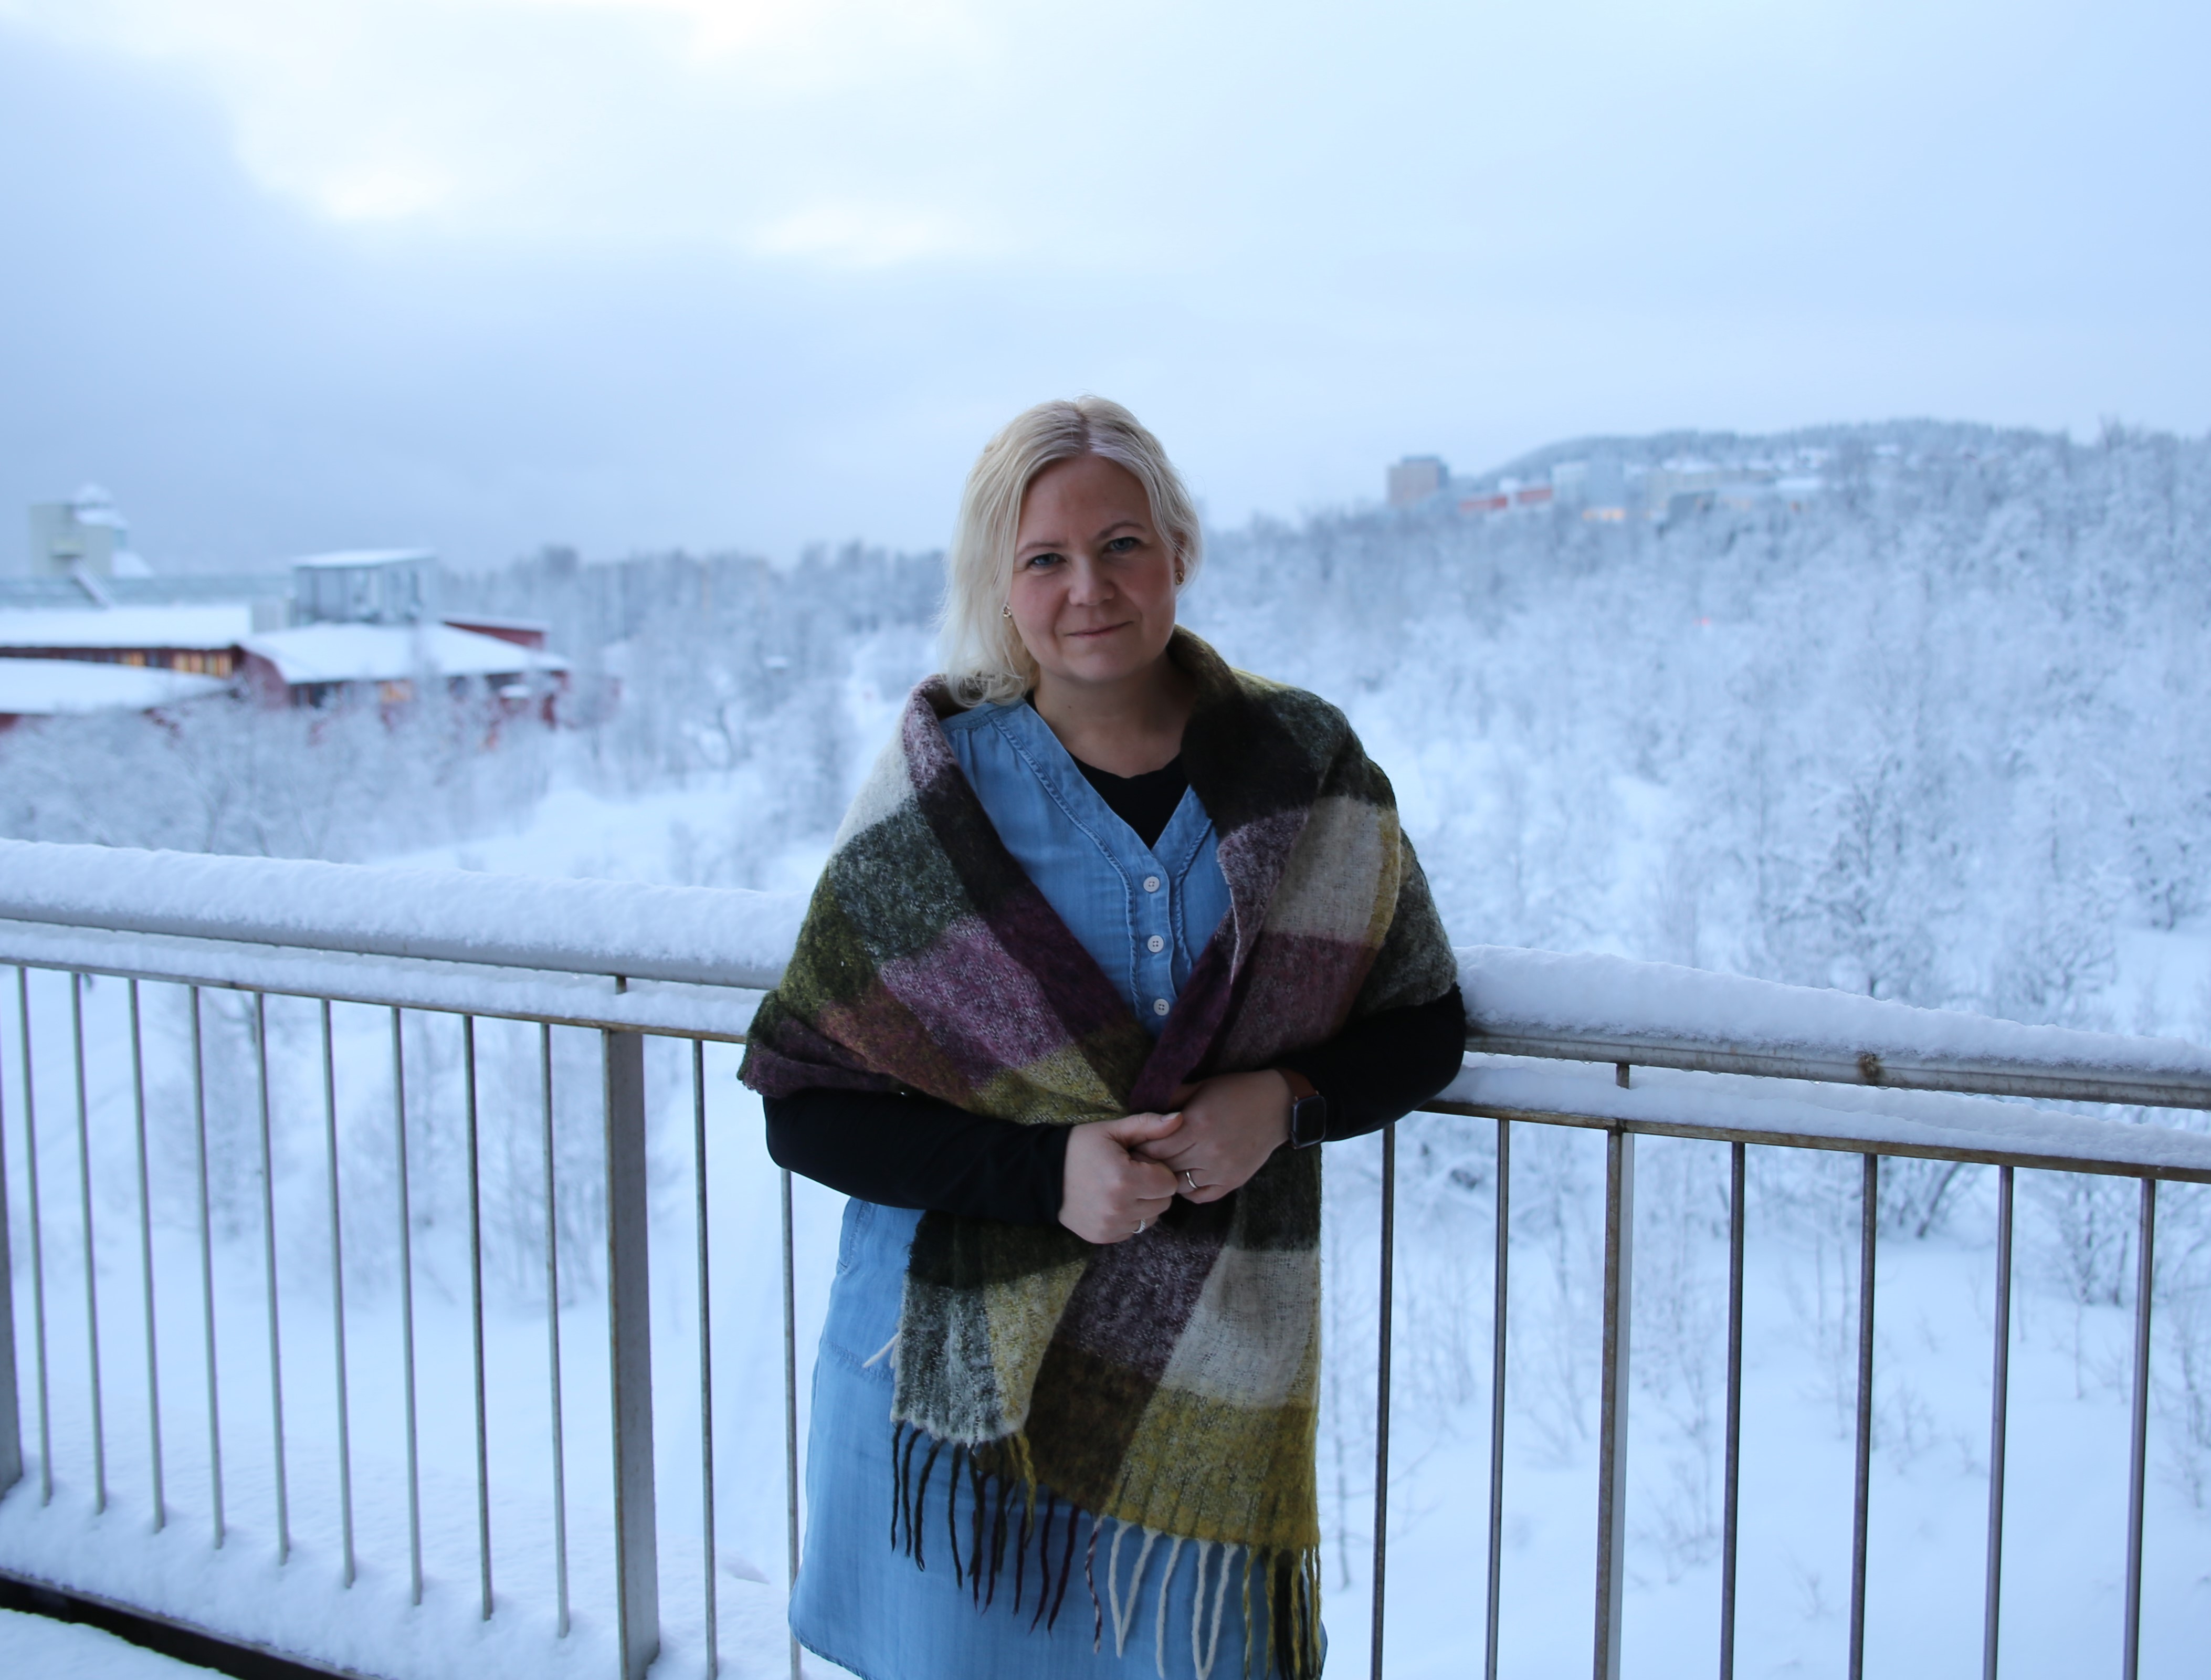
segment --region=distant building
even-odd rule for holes
[[[185,701],[221,694],[230,686],[223,677],[71,658],[0,658],[0,732],[22,721],[64,714],[124,710],[154,712]]]
[[[478,684],[510,712],[536,708],[550,721],[557,696],[568,684],[567,662],[546,650],[547,626],[533,622],[470,616],[448,622],[437,616],[436,555],[421,549],[349,551],[313,556],[294,562],[294,626],[251,636],[241,644],[245,687],[269,704],[316,707],[366,701],[385,707],[406,705],[440,687],[457,698]]]
[[[0,667],[16,661],[65,662],[161,670],[227,680],[236,669],[239,646],[257,628],[257,612],[252,603],[209,606],[0,610]]]
[[[568,665],[560,656],[507,640],[441,623],[404,625],[324,622],[251,637],[242,645],[244,679],[248,690],[270,704],[320,707],[359,701],[389,707],[407,705],[441,688],[457,699],[478,684],[509,713],[534,709],[551,722],[558,697],[568,686]]]
[[[523,648],[542,651],[547,647],[550,627],[542,622],[474,614],[463,616],[446,616],[442,622],[451,628],[506,641]]]
[[[143,577],[148,571],[143,561],[130,548],[128,525],[111,496],[102,487],[88,483],[66,501],[33,505],[28,511],[30,576],[51,578]]]
[[[1387,498],[1390,507],[1408,507],[1438,494],[1448,485],[1450,474],[1442,458],[1433,456],[1407,457],[1387,470]]]
[[[1584,520],[1600,523],[1620,523],[1626,519],[1630,501],[1626,464],[1617,452],[1607,449],[1594,452],[1584,463],[1561,463],[1554,468],[1554,483],[1559,483],[1561,470],[1576,466],[1580,469],[1571,498],[1580,505]]]
[[[1721,462],[1677,455],[1653,466],[1627,462],[1616,445],[1597,441],[1586,458],[1553,462],[1542,478],[1525,480],[1509,475],[1453,481],[1437,458],[1410,458],[1389,470],[1392,505],[1409,505],[1442,490],[1451,494],[1457,512],[1478,518],[1552,508],[1578,512],[1580,519],[1596,524],[1624,523],[1633,518],[1663,522],[1716,507],[1742,512],[1778,505],[1798,512],[1824,488],[1819,471],[1827,452],[1799,449],[1785,461],[1756,458]]]
[[[507,716],[534,710],[549,721],[569,679],[566,662],[547,649],[548,628],[542,622],[473,615],[449,622],[437,617],[437,558],[427,549],[386,549],[315,555],[294,564],[290,602],[270,591],[268,579],[234,579],[264,598],[127,605],[83,572],[45,584],[19,578],[0,592],[0,717],[18,718],[120,707],[144,710],[229,689],[276,706],[321,707],[360,701],[392,708],[437,692],[487,694]],[[139,593],[152,585],[142,577],[130,585]]]
[[[1551,482],[1527,483],[1515,477],[1506,476],[1498,479],[1495,489],[1481,491],[1461,497],[1456,504],[1461,514],[1482,515],[1494,514],[1517,508],[1537,507],[1551,504],[1556,493]]]
[[[304,558],[294,563],[294,616],[297,624],[354,623],[391,625],[422,623],[436,618],[437,561],[433,553],[421,549],[342,551]]]
[[[1724,466],[1697,458],[1674,457],[1645,475],[1641,485],[1644,505],[1655,514],[1671,511],[1678,496],[1709,496],[1731,478],[1740,476]]]
[[[113,710],[148,712],[227,693],[241,661],[240,644],[256,630],[282,624],[288,616],[281,584],[262,578],[158,579],[130,548],[128,525],[106,492],[88,484],[68,501],[29,509],[30,567],[0,579],[0,729],[27,719]]]

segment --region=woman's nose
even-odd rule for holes
[[[1085,604],[1104,598],[1109,591],[1109,585],[1105,574],[1092,558],[1085,554],[1071,557],[1069,597],[1071,603]]]

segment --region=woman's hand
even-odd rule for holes
[[[1182,1122],[1179,1114],[1148,1113],[1075,1126],[1069,1132],[1064,1163],[1059,1222],[1091,1243],[1110,1245],[1125,1240],[1160,1216],[1172,1202],[1178,1183],[1169,1168],[1139,1157],[1132,1151],[1171,1138]]]
[[[1200,1204],[1218,1200],[1248,1181],[1288,1137],[1291,1090],[1287,1079],[1273,1069],[1215,1077],[1182,1092],[1181,1125],[1172,1133],[1142,1146],[1139,1154],[1169,1168],[1176,1176],[1176,1190],[1189,1201]]]

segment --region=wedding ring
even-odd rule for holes
[[[1133,1229],[1131,1234],[1141,1234],[1147,1228],[1148,1222],[1141,1220]]]
[[[1180,1174],[1188,1191],[1194,1194],[1199,1188],[1194,1179],[1193,1174],[1189,1169],[1185,1169]]]

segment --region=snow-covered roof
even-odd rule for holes
[[[294,567],[321,568],[348,568],[410,561],[432,561],[436,557],[432,550],[420,549],[389,549],[338,551],[300,557],[291,562]]]
[[[94,482],[81,485],[67,503],[76,523],[84,526],[102,525],[114,528],[119,532],[127,531],[127,521],[121,514],[112,494],[103,487]]]
[[[415,627],[330,622],[249,636],[241,642],[246,651],[270,661],[288,685],[403,679],[422,671],[450,676],[487,676],[568,669],[558,656],[442,624]]]
[[[252,609],[247,603],[209,606],[0,610],[0,647],[42,648],[145,648],[221,649],[238,645],[251,632]]]
[[[219,693],[229,686],[223,679],[165,670],[71,659],[0,658],[0,715],[50,715],[116,709],[142,710]]]
[[[470,627],[492,627],[517,631],[548,632],[551,627],[548,621],[464,611],[453,611],[443,615],[446,623]]]

